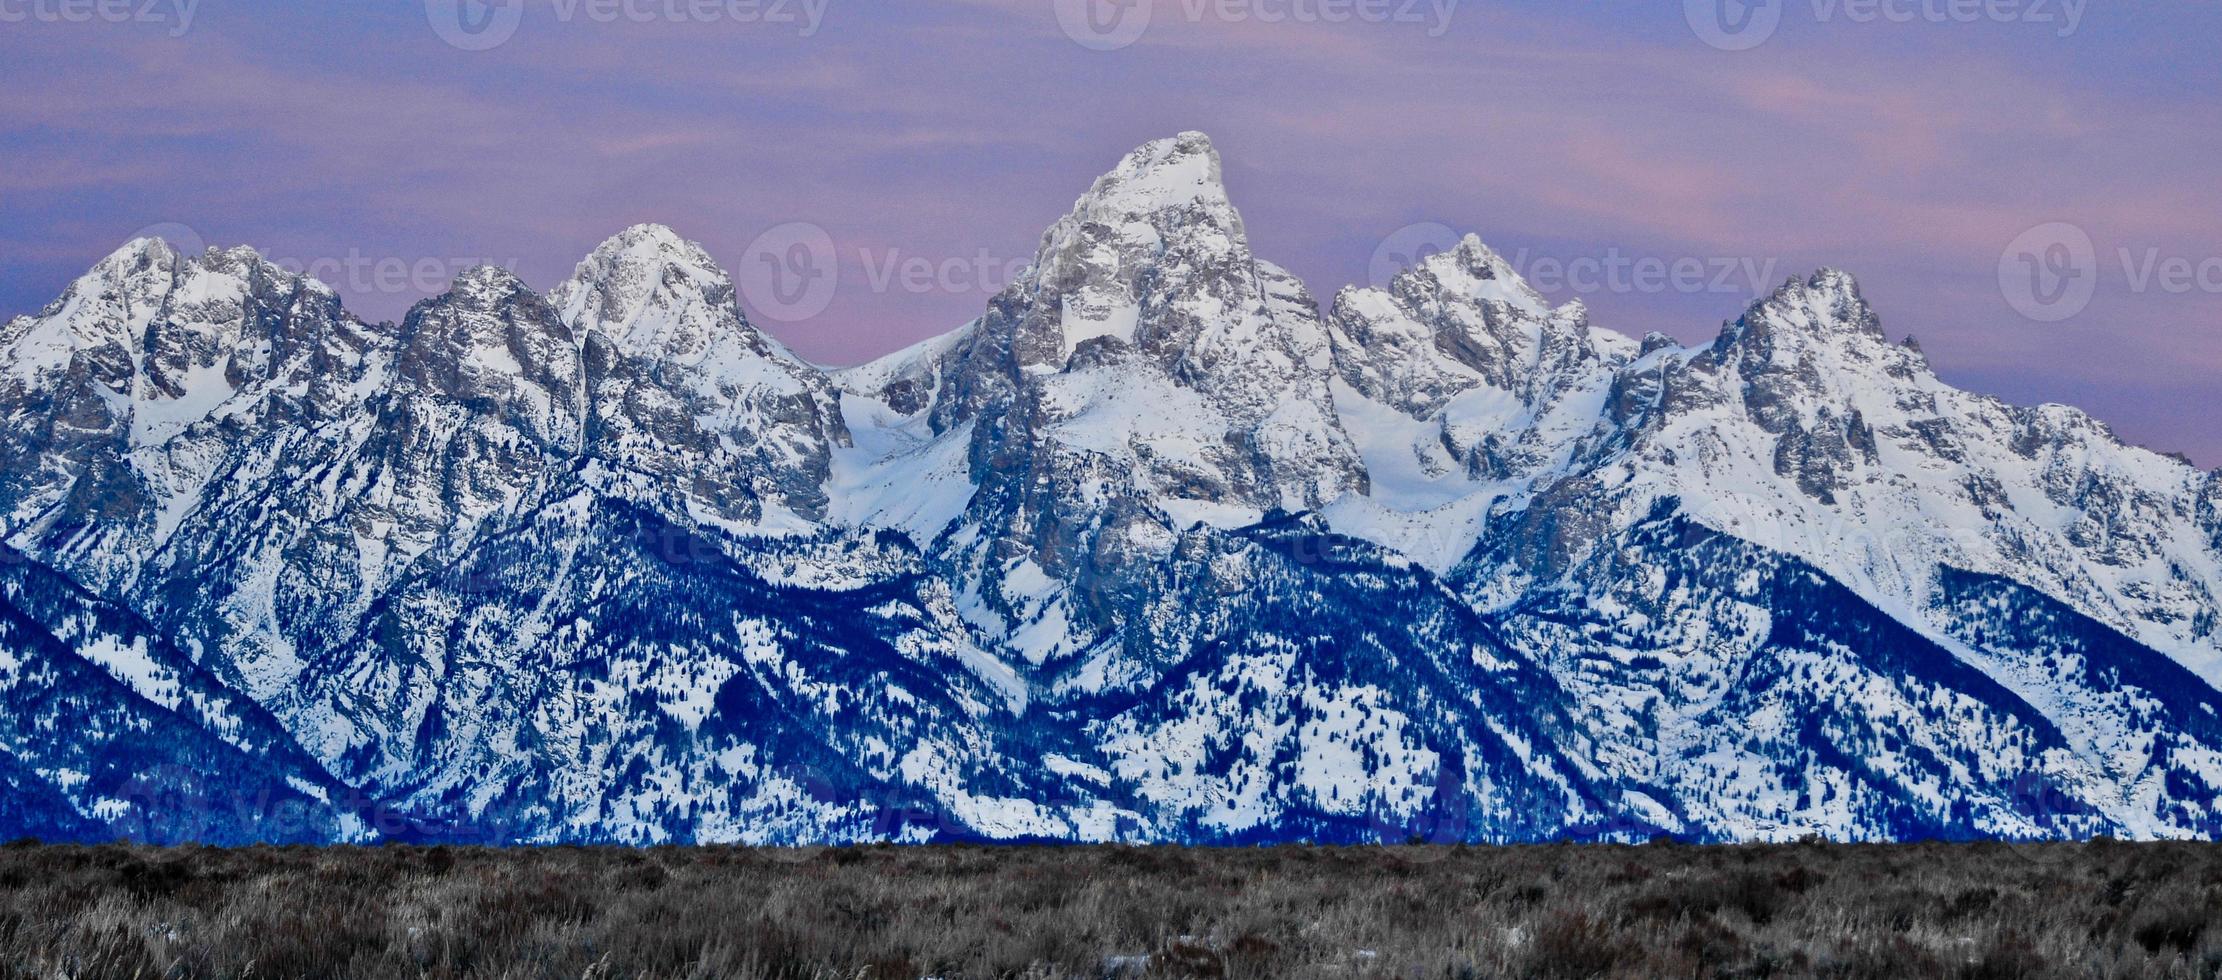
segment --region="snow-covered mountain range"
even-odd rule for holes
[[[472,269],[397,324],[362,323],[329,288],[239,249],[186,256],[156,239],[130,242],[0,339],[0,834],[86,839],[826,842],[955,839],[1229,842],[1702,838],[2222,837],[2222,476],[2130,445],[2071,407],[2018,408],[1941,383],[1912,343],[1891,343],[1851,277],[1831,270],[1785,284],[1702,346],[1609,333],[1576,304],[1553,307],[1478,239],[1427,258],[1383,288],[1346,288],[1323,307],[1294,276],[1252,255],[1210,141],[1191,132],[1134,151],[1046,232],[1034,263],[969,325],[874,363],[829,373],[798,358],[747,321],[731,279],[702,249],[659,225],[626,229],[545,296],[497,268]]]

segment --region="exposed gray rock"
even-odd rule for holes
[[[130,766],[158,768],[154,792],[200,792],[227,775],[318,811],[311,839],[363,837],[362,806],[410,814],[409,836],[488,841],[1295,840],[1769,839],[2220,834],[2222,477],[2131,446],[2073,408],[2019,408],[1944,385],[1913,344],[1891,344],[1850,276],[1830,270],[1784,284],[1701,347],[1611,334],[1576,303],[1553,306],[1476,238],[1320,312],[1302,282],[1252,255],[1209,140],[1187,133],[1129,154],[1045,234],[1034,265],[957,332],[829,378],[750,326],[728,277],[699,246],[652,224],[613,236],[545,297],[501,269],[472,269],[397,324],[361,324],[329,289],[240,249],[190,256],[141,240],[100,262],[48,309],[0,327],[0,521],[0,699],[21,710],[0,724],[0,824],[83,836],[151,825],[122,793]],[[274,832],[252,819],[208,828],[212,840]]]

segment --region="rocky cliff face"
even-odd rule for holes
[[[2018,408],[1946,387],[1836,271],[1789,282],[1701,347],[1611,334],[1576,304],[1553,306],[1477,239],[1319,310],[1302,282],[1252,255],[1209,140],[1189,133],[1136,149],[1049,229],[1033,266],[957,332],[829,376],[751,326],[725,273],[697,246],[656,225],[620,232],[545,296],[499,269],[473,269],[397,324],[360,323],[329,289],[237,249],[190,256],[141,240],[102,261],[51,307],[0,330],[0,510],[10,548],[0,620],[0,693],[18,708],[0,731],[0,830],[74,837],[802,842],[955,838],[1204,841],[1617,838],[2204,836],[2220,834],[2222,478],[2129,446],[2072,408]],[[229,780],[302,816],[281,825],[209,794]]]
[[[700,248],[659,225],[627,229],[598,248],[549,296],[561,319],[584,342],[589,376],[587,447],[597,459],[641,471],[657,485],[683,493],[686,508],[744,526],[772,519],[808,524],[826,517],[830,452],[848,441],[831,382],[746,322],[731,279]]]
[[[1560,546],[1556,558],[1531,549],[1514,565],[1468,571],[1513,591],[1588,547],[1569,527],[1624,528],[1670,497],[1696,521],[1808,562],[1886,608],[1918,620],[1944,568],[1998,575],[2020,581],[2178,660],[2212,684],[2216,678],[2215,596],[2222,587],[2222,560],[2199,532],[2199,493],[2210,477],[2175,459],[2124,445],[2091,417],[2063,405],[2024,409],[1956,390],[1939,381],[1915,347],[1889,342],[1849,275],[1827,272],[1785,285],[1701,349],[1659,348],[1613,373],[1617,407],[1599,415],[1608,433],[1553,479],[1548,504],[1500,526],[1537,544],[1548,531]]]
[[[1329,339],[1302,283],[1251,256],[1240,217],[1225,197],[1216,150],[1198,133],[1144,145],[1103,178],[1046,234],[1033,266],[993,300],[986,315],[936,354],[939,387],[930,404],[918,403],[941,433],[983,417],[1020,416],[1027,424],[975,428],[975,461],[997,461],[1011,455],[1105,455],[1131,467],[1135,489],[1189,512],[1257,516],[1270,509],[1310,509],[1364,487],[1364,472],[1335,416],[1328,386]]]
[[[967,623],[1013,655],[1013,666],[1054,691],[1074,672],[1154,678],[1183,661],[1184,651],[1146,638],[1134,618],[1156,592],[1165,567],[1193,529],[1225,530],[1254,523],[1272,512],[1307,510],[1365,488],[1365,471],[1332,406],[1329,337],[1301,283],[1250,255],[1241,219],[1225,196],[1216,149],[1192,132],[1139,148],[1102,179],[1045,235],[1034,265],[992,301],[986,315],[946,341],[852,372],[849,385],[884,426],[918,426],[929,443],[963,439],[966,481],[975,489],[934,556],[966,600]]]

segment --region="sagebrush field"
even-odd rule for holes
[[[0,974],[9,977],[645,977],[916,978],[1184,976],[1209,977],[2216,977],[2222,971],[2222,847],[2103,841],[2085,845],[1748,846],[1276,849],[888,847],[786,851],[732,848],[484,850],[409,847],[208,849],[10,846],[0,850]]]

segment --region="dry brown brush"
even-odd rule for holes
[[[431,847],[201,849],[0,847],[0,977],[635,978],[1567,977],[2222,977],[2222,847],[2101,843],[2080,845],[1391,847],[1270,849],[893,847],[792,851],[735,848],[466,850]]]

